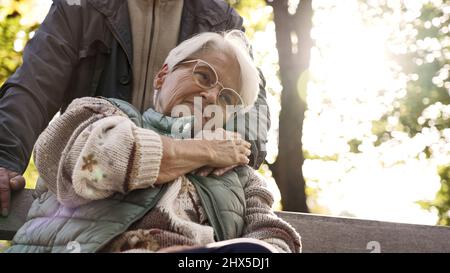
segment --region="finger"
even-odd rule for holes
[[[17,176],[11,178],[10,181],[10,186],[11,190],[16,191],[20,190],[24,188],[26,184],[25,178],[21,175],[17,175]]]
[[[243,144],[249,149],[251,148],[251,143],[244,140]]]
[[[213,172],[213,174],[217,176],[221,176],[223,173],[224,168],[217,168],[219,169],[215,169]]]
[[[205,167],[200,167],[202,168],[199,168],[196,170],[194,172],[195,175],[201,175],[199,174],[203,171],[201,170],[204,170]]]
[[[239,165],[234,165],[227,167],[223,168],[219,168],[215,170],[214,170],[213,174],[217,176],[221,176],[231,170],[238,166]]]
[[[11,178],[15,177],[19,175],[19,173],[12,171],[7,171],[8,174],[10,179],[13,179]]]
[[[241,134],[236,132],[234,132],[234,135],[235,139],[243,139]]]
[[[228,131],[224,131],[223,134],[223,139],[221,140],[234,140],[235,138],[234,134],[233,133]]]
[[[214,169],[211,167],[204,167],[200,169],[197,173],[198,176],[208,176]]]
[[[222,128],[217,128],[214,132],[215,138],[213,139],[219,140],[223,140],[227,139],[227,131]]]
[[[3,168],[0,168],[0,199],[1,215],[3,216],[7,216],[9,212],[10,194],[9,176],[7,170]]]
[[[204,170],[202,174],[202,176],[207,176],[211,174],[214,170],[214,168],[208,168]]]
[[[241,139],[240,134],[239,134],[235,132],[229,131],[225,131],[225,134],[226,140],[234,140]]]
[[[238,140],[234,140],[234,144],[236,145],[240,145],[244,142],[240,139],[236,139]]]
[[[240,153],[245,154],[243,155],[250,156],[251,154],[251,150],[243,146],[242,145],[239,149]]]
[[[239,158],[240,163],[246,165],[244,164],[248,164],[250,160],[249,159],[247,156],[241,155]]]

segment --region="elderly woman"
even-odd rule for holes
[[[231,251],[301,252],[300,237],[294,229],[272,212],[273,197],[255,171],[247,165],[251,146],[236,133],[218,129],[224,139],[174,139],[173,126],[191,130],[192,120],[207,122],[211,119],[196,116],[195,100],[200,101],[203,109],[213,105],[225,110],[228,106],[244,105],[244,111],[254,104],[257,96],[259,79],[257,71],[247,51],[245,38],[241,32],[234,31],[226,34],[204,33],[187,40],[171,51],[154,81],[155,93],[155,110],[149,109],[142,115],[126,102],[101,98],[84,98],[75,100],[62,115],[49,125],[35,145],[35,164],[49,190],[41,194],[33,204],[27,222],[17,233],[8,252],[61,252],[75,250],[83,252],[126,252],[133,251],[158,252],[180,251],[203,252],[207,249]],[[194,116],[173,117],[174,108],[189,110]],[[209,168],[217,170],[211,174],[201,172]],[[224,113],[225,121],[231,117],[230,113]]]

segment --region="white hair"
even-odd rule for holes
[[[244,33],[239,30],[232,30],[227,32],[221,33],[205,32],[197,35],[179,44],[178,46],[171,50],[165,61],[171,71],[174,67],[174,66],[194,55],[201,54],[204,50],[210,46],[222,49],[228,48],[231,52],[235,56],[240,67],[241,77],[241,84],[239,92],[245,104],[245,110],[248,111],[254,104],[258,96],[260,79],[258,71],[250,55],[250,48],[249,43]]]

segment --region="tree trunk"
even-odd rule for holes
[[[297,87],[297,83],[300,77],[309,67],[310,55],[310,50],[312,46],[312,41],[310,37],[310,33],[312,25],[312,8],[311,4],[312,0],[301,0],[294,15],[288,12],[288,0],[279,0],[271,1],[267,0],[266,2],[273,7],[274,19],[276,30],[277,47],[279,56],[280,78],[283,89],[281,95],[281,109],[279,119],[279,150],[277,158],[275,162],[271,167],[272,172],[280,190],[282,199],[283,210],[291,211],[308,212],[308,208],[306,203],[305,184],[302,169],[304,159],[301,140],[304,116],[306,106],[304,101],[300,97],[300,93]]]

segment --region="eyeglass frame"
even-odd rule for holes
[[[188,60],[177,63],[172,69],[173,72],[176,68],[176,67],[182,64],[195,63],[195,64],[192,69],[191,73],[192,79],[196,85],[200,87],[205,90],[209,90],[215,88],[218,84],[221,88],[216,96],[219,97],[222,91],[225,90],[229,90],[238,97],[241,104],[231,105],[234,106],[243,105],[244,107],[246,106],[245,102],[240,94],[235,90],[231,88],[225,87],[219,80],[219,76],[213,66],[207,62],[201,59],[191,59],[193,60]],[[216,82],[211,86],[213,87],[207,87],[200,84],[194,75],[194,73],[195,69],[200,62],[201,62],[207,65],[213,72],[216,78]]]

